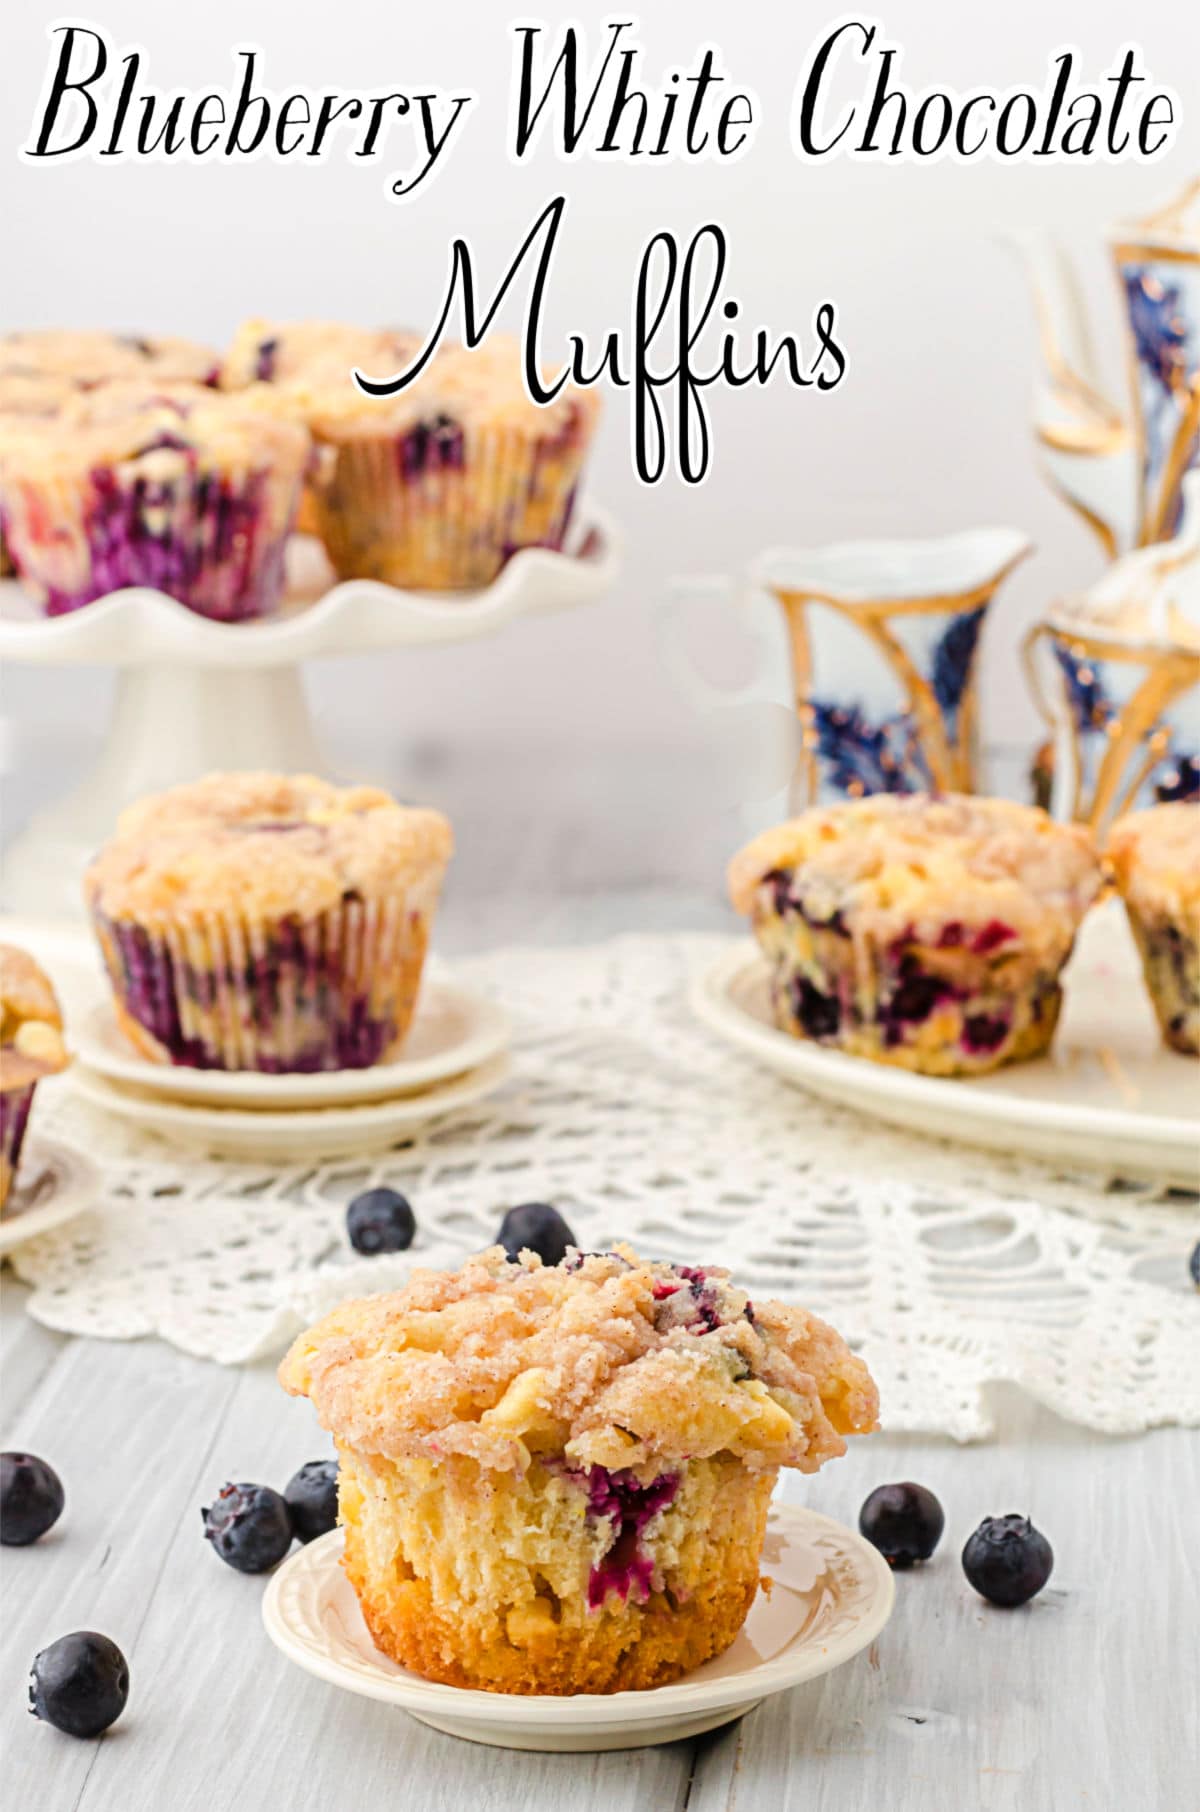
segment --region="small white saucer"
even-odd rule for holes
[[[428,1122],[490,1095],[506,1081],[512,1065],[505,1054],[466,1074],[418,1092],[385,1100],[337,1106],[275,1110],[184,1103],[123,1083],[116,1083],[77,1061],[67,1073],[70,1086],[90,1105],[193,1149],[256,1161],[300,1161],[357,1154],[394,1143]]]
[[[606,1695],[526,1696],[470,1690],[430,1682],[396,1665],[375,1648],[341,1568],[342,1534],[337,1530],[297,1551],[270,1578],[263,1601],[263,1619],[271,1640],[303,1669],[349,1691],[400,1707],[434,1728],[467,1740],[508,1748],[558,1752],[639,1747],[686,1738],[735,1720],[770,1695],[824,1674],[853,1657],[879,1634],[892,1611],[893,1578],[881,1555],[856,1533],[815,1512],[776,1502],[770,1511],[761,1567],[773,1583],[770,1595],[760,1591],[740,1634],[726,1652],[671,1686]]]
[[[88,1210],[98,1199],[101,1187],[100,1171],[82,1152],[60,1141],[34,1137],[25,1139],[16,1181],[0,1216],[0,1253],[5,1253],[24,1241],[46,1232]]]
[[[1200,1186],[1200,1064],[1162,1046],[1123,913],[1115,905],[1097,910],[1086,919],[1064,978],[1064,1006],[1053,1051],[1047,1056],[970,1079],[933,1077],[878,1063],[793,1036],[775,1026],[770,1006],[768,968],[756,945],[738,939],[692,986],[692,1009],[711,1030],[785,1079],[821,1097],[912,1131],[1193,1190]]]
[[[71,1025],[72,1044],[77,1057],[96,1075],[180,1102],[239,1108],[293,1109],[349,1105],[410,1095],[482,1067],[507,1048],[511,1028],[503,1011],[486,998],[443,980],[426,980],[400,1057],[368,1068],[305,1074],[266,1075],[248,1071],[206,1070],[156,1063],[141,1056],[122,1032],[110,998],[96,999]]]

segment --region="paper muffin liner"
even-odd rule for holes
[[[16,1087],[0,1090],[0,1209],[6,1204],[16,1176],[35,1090],[37,1083],[29,1083]]]
[[[1140,909],[1125,897],[1125,909],[1140,956],[1145,982],[1165,1043],[1185,1055],[1200,1055],[1200,937],[1196,928],[1164,912],[1149,913]]]
[[[339,1511],[345,1530],[345,1569],[377,1646],[405,1667],[444,1683],[501,1692],[564,1694],[650,1688],[676,1678],[726,1649],[736,1636],[757,1593],[767,1511],[777,1469],[751,1470],[728,1454],[673,1463],[657,1476],[573,1467],[554,1457],[535,1458],[526,1472],[490,1472],[466,1456],[393,1462],[339,1443]]]
[[[948,915],[937,937],[921,942],[906,938],[884,943],[849,929],[838,914],[832,922],[813,924],[789,901],[784,910],[755,913],[754,932],[772,967],[771,998],[776,1023],[789,1033],[861,1056],[931,1074],[978,1074],[1044,1053],[1052,1041],[1062,1003],[1058,978],[1070,954],[1070,945],[1050,964],[998,920],[975,927]]]
[[[590,441],[592,416],[577,406],[556,435],[536,435],[518,427],[465,432],[446,417],[417,425],[398,438],[367,437],[326,446],[326,468],[311,491],[318,529],[338,576],[376,579],[399,587],[441,590],[476,588],[490,584],[513,553],[528,547],[561,549],[569,526],[575,494]]]
[[[312,918],[258,919],[229,912],[139,922],[112,919],[94,911],[93,920],[113,988],[118,1017],[129,1039],[152,1061],[205,1069],[296,1073],[365,1068],[390,1058],[402,1043],[412,1018],[442,878],[440,870],[398,895],[375,901],[351,900]]]
[[[278,607],[283,593],[285,545],[299,502],[302,474],[290,469],[217,472],[191,469],[176,478],[145,478],[132,461],[79,475],[34,480],[10,471],[2,480],[5,533],[10,556],[20,576],[40,590],[46,615],[66,614],[123,587],[144,586],[162,590],[198,614],[230,623],[269,615]]]

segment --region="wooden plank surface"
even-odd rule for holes
[[[1200,1596],[1194,1558],[1200,1439],[1169,1429],[1128,1441],[1099,1441],[1014,1398],[1005,1407],[999,1441],[967,1449],[934,1439],[874,1437],[814,1481],[786,1480],[785,1493],[850,1522],[874,1483],[912,1475],[937,1490],[947,1509],[947,1535],[933,1564],[898,1580],[898,1611],[872,1651],[822,1681],[770,1701],[725,1734],[664,1748],[587,1757],[532,1756],[484,1749],[432,1733],[399,1712],[348,1697],[300,1673],[270,1646],[258,1618],[261,1583],[223,1568],[202,1539],[199,1510],[227,1477],[283,1483],[298,1463],[328,1451],[307,1404],[283,1398],[268,1367],[226,1372],[161,1346],[64,1342],[28,1400],[5,1391],[4,1446],[27,1446],[53,1460],[67,1485],[68,1509],[57,1530],[36,1548],[3,1551],[5,1630],[0,1668],[0,1731],[9,1804],[56,1812],[240,1812],[247,1807],[496,1809],[689,1808],[689,1812],[854,1812],[877,1805],[891,1812],[1061,1812],[1171,1812],[1189,1803],[1196,1781],[1196,1651]],[[120,1642],[132,1666],[128,1714],[99,1745],[74,1743],[26,1716],[23,1677],[37,1647],[75,1627],[100,1627]],[[956,1556],[981,1515],[1027,1509],[1053,1539],[1058,1562],[1050,1588],[1026,1612],[992,1612],[965,1585]],[[14,1347],[40,1340],[10,1299],[6,1315]]]

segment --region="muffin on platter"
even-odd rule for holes
[[[320,455],[311,489],[317,531],[339,576],[377,579],[396,586],[439,590],[481,587],[491,582],[512,554],[527,547],[562,548],[599,408],[595,391],[567,387],[544,408],[532,403],[523,387],[521,352],[515,339],[493,335],[477,350],[443,345],[411,387],[393,396],[366,396],[351,383],[343,362],[337,369],[312,367],[280,388],[310,428]],[[389,376],[411,358],[411,352],[368,361],[373,375]]]
[[[16,1175],[36,1087],[41,1080],[64,1069],[69,1061],[63,1038],[63,1017],[51,982],[30,954],[12,945],[0,944],[0,1209],[7,1201]]]
[[[402,807],[383,791],[368,787],[339,788],[314,777],[220,773],[145,799],[121,814],[115,835],[88,868],[83,888],[114,992],[118,1020],[135,1046],[153,1061],[203,1068],[281,1073],[365,1068],[394,1056],[409,1028],[452,839],[449,823],[435,811]]]
[[[1039,808],[975,796],[877,795],[813,810],[752,840],[732,861],[728,881],[734,906],[747,917],[769,963],[775,1021],[788,1032],[858,1055],[935,1075],[977,1074],[1045,1051],[1051,1043],[1061,1003],[1060,977],[1082,917],[1102,884],[1100,864],[1085,828],[1055,823]]]
[[[126,586],[148,586],[165,591],[199,614],[226,622],[269,614],[279,603],[284,585],[284,549],[311,453],[305,427],[256,405],[251,395],[236,397],[182,382],[119,382],[97,386],[70,399],[50,418],[0,415],[0,503],[9,549],[22,578],[40,592],[47,615],[64,614]]]
[[[877,1392],[866,1368],[833,1330],[800,1308],[750,1301],[720,1269],[647,1262],[627,1247],[604,1253],[571,1253],[552,1268],[527,1251],[511,1264],[498,1246],[445,1273],[417,1271],[402,1291],[343,1304],[296,1340],[279,1371],[285,1390],[309,1397],[339,1450],[339,1515],[345,1529],[345,1568],[377,1646],[403,1665],[444,1683],[512,1693],[595,1693],[662,1685],[719,1653],[734,1639],[756,1595],[768,1500],[781,1466],[812,1473],[877,1423]]]
[[[1200,802],[1164,803],[1119,819],[1110,832],[1107,853],[1142,960],[1144,976],[1165,1041],[1179,1052],[1200,1056]]]

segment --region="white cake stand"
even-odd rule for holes
[[[520,617],[591,602],[610,588],[619,566],[619,532],[605,511],[585,506],[563,553],[533,548],[514,555],[491,587],[472,593],[407,592],[373,581],[335,582],[317,542],[296,536],[290,548],[286,608],[270,620],[228,625],[206,620],[159,591],[131,587],[62,617],[47,620],[17,581],[0,582],[0,662],[54,665],[107,665],[117,668],[117,694],[106,740],[83,786],[36,817],[4,855],[3,894],[7,910],[35,914],[80,912],[79,875],[125,804],[145,793],[220,769],[264,768],[284,772],[329,772],[307,706],[300,666],[307,660],[482,637]]]

